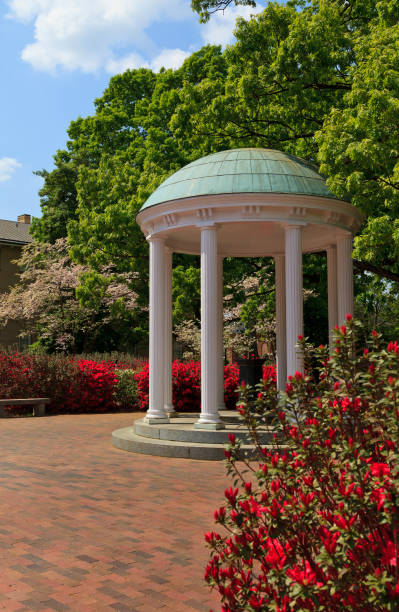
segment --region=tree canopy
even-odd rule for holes
[[[223,11],[231,5],[237,6],[242,5],[256,7],[256,0],[192,0],[191,5],[192,9],[198,13],[200,17],[200,21],[204,23],[208,21],[211,15],[216,12],[221,10]]]
[[[147,306],[148,248],[134,218],[144,201],[165,178],[185,164],[207,154],[236,146],[257,146],[280,149],[319,164],[330,188],[339,198],[348,197],[368,215],[355,243],[360,292],[367,292],[366,285],[375,279],[367,271],[385,276],[390,282],[381,281],[381,305],[399,280],[398,164],[399,62],[398,0],[314,0],[285,3],[267,2],[264,10],[249,20],[237,19],[236,43],[223,50],[217,46],[207,46],[192,54],[178,70],[162,70],[156,74],[146,69],[130,70],[111,78],[108,88],[96,102],[94,115],[71,122],[66,149],[55,155],[55,170],[39,172],[44,179],[41,195],[43,217],[34,221],[33,234],[37,241],[52,243],[67,235],[73,260],[89,271],[81,276],[80,299],[93,307],[98,293],[94,287],[104,287],[104,268],[111,265],[114,274],[135,273],[130,288],[137,296],[137,309]],[[174,276],[175,320],[198,316],[198,292],[192,288],[198,279],[198,259],[175,255],[175,264],[189,270],[186,275],[177,269]],[[312,293],[305,306],[305,319],[311,320],[316,334],[326,319],[325,264],[315,265],[313,256],[304,263],[305,285]],[[225,264],[226,284],[238,284],[248,276],[271,273],[269,262],[229,260]],[[216,10],[239,4],[253,5],[252,0],[193,0],[192,6],[205,21]],[[265,305],[263,315],[272,316],[273,304],[260,292],[254,300]],[[242,312],[257,312],[253,303]],[[237,300],[244,295],[237,290]],[[188,299],[187,286],[193,299]]]

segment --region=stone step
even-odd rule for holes
[[[119,449],[135,453],[166,457],[170,457],[203,460],[220,460],[224,459],[225,444],[217,443],[208,444],[199,442],[186,442],[152,438],[137,435],[134,430],[133,426],[128,427],[116,430],[112,433],[112,440],[113,446]],[[256,459],[257,453],[253,446],[243,444],[242,449],[247,452],[252,459]],[[208,433],[218,433],[220,432],[206,432]]]
[[[243,424],[238,421],[234,422],[225,422],[225,429],[219,430],[195,429],[194,424],[197,418],[187,417],[172,418],[170,424],[155,425],[146,423],[143,419],[137,420],[134,424],[134,433],[138,436],[159,440],[182,442],[209,444],[228,444],[228,434],[233,434],[245,444],[252,444],[252,440],[248,431]],[[273,429],[269,427],[265,428],[259,428],[259,439],[261,444],[268,444],[272,442]]]

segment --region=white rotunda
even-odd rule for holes
[[[137,220],[150,245],[150,288],[149,407],[145,421],[149,424],[168,423],[173,410],[172,399],[172,252],[201,254],[201,413],[194,427],[200,429],[219,429],[224,427],[219,412],[223,407],[223,258],[227,256],[252,257],[269,256],[274,258],[276,279],[277,363],[278,388],[283,389],[288,376],[301,369],[301,357],[296,346],[298,335],[303,334],[302,254],[325,250],[327,254],[329,329],[344,322],[346,314],[353,311],[352,239],[363,218],[362,213],[346,201],[337,200],[328,190],[324,180],[310,164],[299,158],[276,150],[253,148],[244,148],[219,152],[194,161],[173,174],[156,189],[139,212]]]

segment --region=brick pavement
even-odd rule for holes
[[[208,554],[203,542],[203,533],[214,528],[213,511],[221,502],[227,482],[223,463],[152,457],[125,452],[112,448],[111,431],[132,423],[133,414],[108,414],[104,415],[67,415],[41,418],[1,419],[0,425],[0,610],[54,612],[72,611],[83,612],[152,612],[156,610],[173,610],[177,612],[220,610],[219,598],[204,585],[202,577]]]

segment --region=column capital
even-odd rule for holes
[[[344,231],[338,235],[336,239],[336,243],[340,242],[343,240],[353,239],[353,233],[349,231]]]
[[[212,230],[217,231],[219,228],[219,224],[214,222],[215,223],[203,222],[199,222],[195,225],[200,229],[201,233],[204,230]]]
[[[308,224],[305,222],[295,221],[291,222],[287,221],[285,221],[281,223],[281,225],[285,231],[293,230],[296,229],[301,230]]]
[[[156,243],[156,242],[165,244],[165,238],[161,236],[155,234],[150,234],[146,237],[146,241],[150,243]]]

